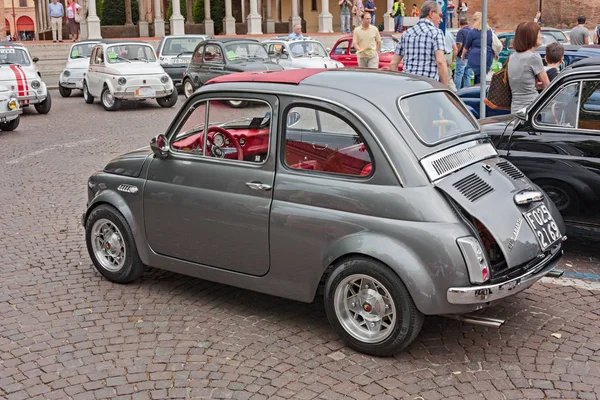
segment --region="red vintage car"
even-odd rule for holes
[[[345,67],[358,67],[358,62],[356,54],[356,50],[352,45],[353,35],[347,35],[340,38],[335,44],[330,53],[330,59],[343,63]],[[381,37],[382,42],[379,57],[379,69],[387,69],[392,59],[398,40],[390,34],[382,34]],[[402,63],[398,66],[398,71],[402,71]]]

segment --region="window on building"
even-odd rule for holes
[[[27,0],[19,0],[19,6],[22,7],[28,7]]]
[[[311,11],[318,11],[317,6],[317,0],[312,0],[311,5]]]

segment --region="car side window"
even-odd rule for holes
[[[373,165],[369,149],[356,129],[340,116],[330,112],[308,106],[293,106],[286,113],[286,127],[284,138],[285,163],[290,169],[312,171],[316,172],[340,174],[348,176],[367,176],[372,173]]]
[[[349,41],[347,40],[345,40],[338,43],[338,44],[333,51],[333,54],[340,55],[346,54],[348,53]]]
[[[507,38],[505,37],[501,37],[503,38],[499,38],[500,41],[502,45],[502,49],[505,49],[506,48]]]
[[[192,60],[195,63],[201,63],[202,61],[202,56],[204,51],[204,47],[206,46],[199,46],[195,51],[193,55]]]
[[[271,133],[271,121],[272,109],[266,101],[233,99],[224,98],[218,100],[202,101],[196,104],[189,109],[173,136],[171,146],[175,151],[190,153],[200,156],[257,163],[263,163],[268,157]],[[208,106],[208,121],[206,118],[207,108]],[[205,138],[205,128],[208,134]]]
[[[581,107],[579,113],[579,123],[578,127],[581,129],[600,131],[600,81],[587,81],[583,83],[581,97]]]
[[[579,95],[579,82],[568,85],[559,90],[554,96],[538,113],[535,118],[535,121],[540,124],[554,126],[573,128],[577,128],[577,114]]]
[[[281,55],[282,54],[283,46],[282,44],[270,44],[268,47],[268,53],[269,57],[277,57]]]
[[[509,50],[513,50],[514,48],[514,37],[512,37],[508,39],[508,48]]]
[[[223,57],[222,52],[220,47],[216,45],[206,45],[205,48],[203,60],[206,63],[223,63]]]

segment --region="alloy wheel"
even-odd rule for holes
[[[102,267],[111,272],[116,272],[122,269],[124,265],[126,256],[126,248],[122,233],[114,223],[107,219],[103,218],[96,221],[93,226],[91,231],[92,235],[91,242],[95,258],[100,263]]]

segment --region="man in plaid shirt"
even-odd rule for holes
[[[438,28],[442,20],[442,10],[439,4],[434,1],[426,1],[421,8],[420,13],[420,18],[417,24],[408,30],[402,35],[401,39],[396,48],[394,56],[390,64],[389,69],[396,72],[399,64],[404,59],[403,72],[427,77],[433,79],[438,80],[447,86],[449,74],[445,56],[445,40],[443,32]]]

